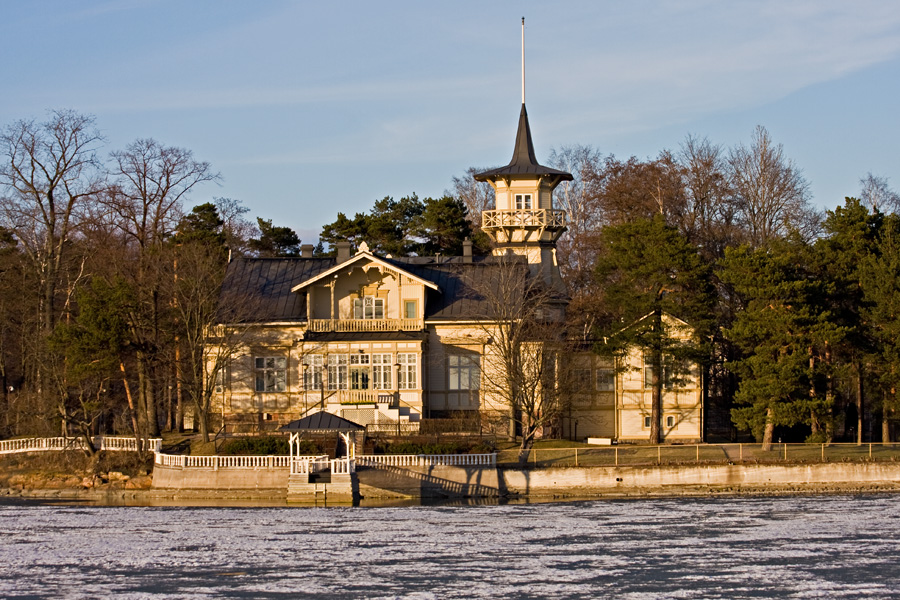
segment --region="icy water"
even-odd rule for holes
[[[369,508],[181,508],[0,505],[0,598],[416,598],[900,598],[900,496],[810,496],[779,498],[673,499],[488,506],[436,506]]]

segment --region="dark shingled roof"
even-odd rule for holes
[[[498,269],[509,268],[509,264],[501,264],[488,257],[472,263],[462,262],[455,257],[450,259],[423,257],[412,257],[408,259],[400,258],[392,259],[398,266],[420,277],[431,281],[438,285],[442,294],[430,294],[426,303],[425,320],[476,320],[491,312],[486,299],[478,290],[487,290],[502,280],[497,274]],[[528,276],[527,267],[523,257],[520,266],[523,279]],[[423,262],[428,260],[441,262]]]
[[[512,159],[507,166],[475,174],[474,178],[479,181],[485,181],[497,178],[522,175],[541,176],[549,175],[556,176],[561,180],[573,180],[573,176],[567,172],[540,165],[536,158],[524,102],[521,109],[515,145]]]
[[[335,265],[335,258],[312,258],[250,259],[240,258],[231,261],[228,265],[220,297],[220,320],[226,322],[306,321],[306,295],[290,292],[293,286],[317,275]]]
[[[279,431],[295,432],[302,431],[306,432],[321,433],[340,431],[358,431],[365,430],[365,427],[333,414],[323,411],[321,411],[298,420],[289,423],[281,427]]]
[[[220,297],[222,307],[240,307],[220,311],[220,322],[306,322],[306,293],[291,292],[292,287],[316,276],[335,265],[335,258],[298,258],[266,259],[240,258],[229,263]],[[424,319],[429,320],[474,320],[490,312],[486,299],[478,290],[486,290],[498,282],[497,269],[506,268],[492,257],[473,257],[473,263],[464,262],[463,257],[398,257],[381,259],[399,269],[438,285],[439,291],[427,290]],[[422,337],[414,332],[326,333],[307,332],[307,339],[329,341],[369,339],[389,341],[418,340]],[[527,266],[523,258],[519,261],[523,279],[528,276]]]

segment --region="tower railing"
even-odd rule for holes
[[[517,210],[487,210],[482,212],[482,228],[525,227],[560,228],[566,227],[566,211],[559,209],[519,209]]]

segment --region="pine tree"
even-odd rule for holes
[[[819,381],[825,368],[818,358],[827,352],[827,347],[842,342],[845,330],[834,323],[832,315],[822,303],[831,290],[827,281],[820,280],[810,268],[810,248],[798,239],[773,241],[768,248],[754,250],[747,246],[727,250],[721,278],[732,286],[744,309],[737,312],[733,327],[725,333],[741,353],[740,358],[728,366],[741,377],[731,418],[739,428],[752,431],[763,444],[763,450],[770,450],[776,426],[792,426],[807,422],[815,429],[819,415],[830,414],[830,398],[822,394]]]
[[[651,366],[652,379],[651,424],[650,443],[660,443],[662,397],[666,374],[675,379],[686,376],[688,365],[693,362],[704,362],[709,355],[708,341],[713,323],[713,291],[710,281],[711,269],[675,227],[668,226],[660,215],[650,220],[641,219],[607,228],[603,232],[603,247],[595,268],[599,287],[604,290],[605,324],[596,332],[607,342],[597,348],[599,352],[621,355],[631,348],[641,349]]]

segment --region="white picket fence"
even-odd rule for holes
[[[222,468],[244,468],[248,469],[273,468],[284,468],[290,466],[290,456],[272,455],[242,456],[210,455],[173,455],[157,452],[155,456],[155,464],[168,467],[217,469]],[[300,457],[313,459],[317,457]]]
[[[459,454],[427,455],[422,454],[416,455],[365,455],[357,456],[356,460],[359,464],[367,466],[385,466],[408,467],[433,466],[483,466],[496,467],[497,453],[489,454]]]
[[[77,450],[83,450],[85,447],[83,437],[74,438],[56,437],[54,438],[26,438],[0,441],[0,454],[9,454],[27,452]],[[94,436],[92,440],[94,447],[106,451],[138,451],[138,440],[132,437]],[[162,445],[162,440],[158,438],[140,440],[144,451],[160,452]]]

